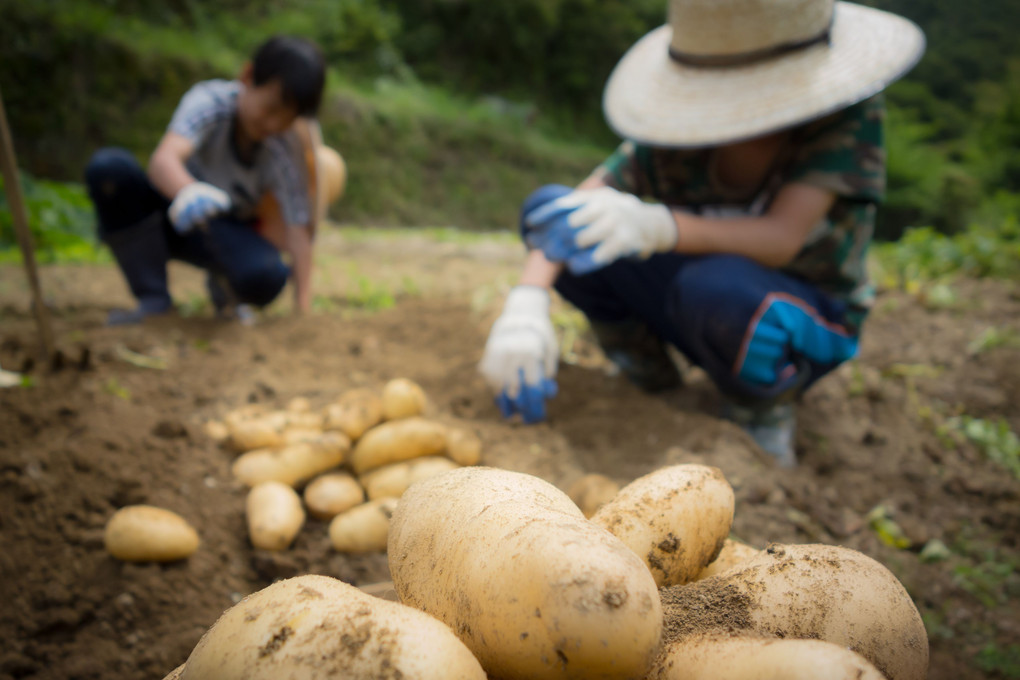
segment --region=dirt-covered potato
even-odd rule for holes
[[[300,498],[291,486],[275,481],[268,481],[256,485],[249,491],[246,501],[246,514],[250,540],[255,548],[274,551],[284,550],[289,547],[305,522],[305,513]]]
[[[374,499],[388,497],[400,497],[411,484],[459,467],[456,462],[441,456],[428,456],[407,461],[384,466],[371,471],[361,477],[360,481],[366,492],[369,499]]]
[[[329,536],[334,549],[340,552],[353,553],[382,552],[386,550],[388,534],[391,518],[398,503],[397,498],[379,498],[362,504],[335,516],[329,526]]]
[[[424,456],[441,454],[447,447],[446,427],[440,423],[419,417],[410,417],[384,423],[367,431],[355,445],[350,457],[350,464],[354,471],[359,475],[382,466]]]
[[[481,439],[473,432],[460,428],[448,428],[447,437],[446,455],[460,466],[470,466],[479,464],[481,457]]]
[[[620,488],[617,483],[604,475],[591,473],[583,476],[574,482],[567,490],[567,494],[581,510],[586,517],[591,518],[600,507],[617,496]]]
[[[878,562],[857,551],[828,545],[774,545],[735,568],[692,584],[662,589],[665,617],[679,617],[690,628],[708,632],[721,626],[733,630],[748,630],[760,635],[822,640],[849,648],[867,659],[889,680],[924,680],[928,665],[928,640],[921,618],[909,595],[893,574]]]
[[[193,527],[179,515],[166,509],[145,505],[135,505],[121,508],[114,513],[105,527],[104,542],[107,551],[117,559],[133,562],[165,562],[183,559],[194,553],[200,544],[199,536]]]
[[[728,538],[724,543],[723,547],[718,556],[714,561],[702,570],[694,580],[699,580],[719,574],[743,563],[758,555],[761,551],[736,540]]]
[[[179,680],[374,680],[403,678],[419,680],[486,680],[485,672],[463,643],[444,624],[413,608],[367,595],[355,587],[326,576],[306,575],[281,581],[251,595],[226,611],[200,640],[186,662]]]
[[[346,436],[339,432],[329,432],[316,442],[295,444],[277,449],[262,449],[248,452],[240,456],[233,464],[232,471],[236,478],[248,486],[252,486],[267,481],[278,481],[292,486],[342,464],[349,450],[350,444]]]
[[[398,378],[389,381],[384,387],[382,393],[383,418],[387,420],[394,420],[423,414],[428,403],[423,389],[416,383],[408,379]]]
[[[402,497],[391,523],[388,551],[391,574],[401,601],[436,616],[457,632],[491,676],[507,680],[518,678],[640,678],[647,671],[659,648],[662,629],[661,605],[654,581],[641,560],[618,539],[587,520],[565,494],[547,482],[525,474],[482,467],[468,467],[454,470],[415,484]]]
[[[357,440],[368,430],[382,421],[382,400],[375,391],[364,388],[356,388],[343,393],[335,402],[329,405],[323,410],[324,428],[328,430],[337,430],[343,432],[353,441]]]
[[[863,657],[838,645],[816,640],[778,639],[709,635],[695,637],[668,645],[645,680],[885,680],[880,672]]]
[[[337,515],[363,503],[365,499],[365,494],[364,490],[357,480],[347,473],[330,473],[318,477],[308,484],[304,491],[304,501],[310,513],[318,519],[330,519]]]
[[[602,506],[591,518],[593,522],[613,533],[645,561],[659,587],[690,582],[706,566],[716,559],[729,532],[733,520],[734,498],[732,489],[718,468],[689,464],[661,468],[626,485],[613,499]]]

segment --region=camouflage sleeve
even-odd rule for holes
[[[885,154],[883,128],[885,110],[883,96],[879,95],[811,124],[805,128],[788,177],[789,181],[800,182],[830,190],[842,197],[872,202],[881,201],[885,190]]]
[[[649,183],[647,168],[649,158],[648,149],[637,145],[630,141],[624,141],[609,158],[598,167],[594,174],[606,185],[619,191],[641,195],[646,194]]]

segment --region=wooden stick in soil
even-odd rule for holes
[[[0,173],[3,177],[6,195],[11,211],[13,225],[22,255],[31,290],[33,311],[37,325],[45,361],[52,361],[55,357],[55,351],[52,328],[47,310],[43,300],[34,253],[34,247],[23,199],[13,143],[3,103],[2,93],[0,96]]]

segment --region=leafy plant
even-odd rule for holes
[[[108,255],[98,247],[93,230],[95,222],[91,203],[81,185],[39,180],[22,173],[20,178],[27,217],[37,256],[42,262],[92,262],[108,260]],[[7,261],[21,259],[13,223],[13,217],[4,189],[4,179],[0,177],[0,254],[7,253]]]
[[[939,427],[938,434],[943,437],[958,433],[976,445],[984,456],[1006,468],[1015,478],[1020,479],[1020,437],[1012,431],[1008,422],[1003,418],[994,421],[963,415],[949,419]]]

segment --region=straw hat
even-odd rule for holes
[[[704,147],[740,141],[783,129],[841,110],[874,95],[915,66],[924,51],[925,37],[916,24],[896,15],[855,4],[830,0],[669,0],[669,24],[654,30],[638,41],[617,64],[604,91],[603,107],[610,126],[622,137],[650,145],[666,147]]]

